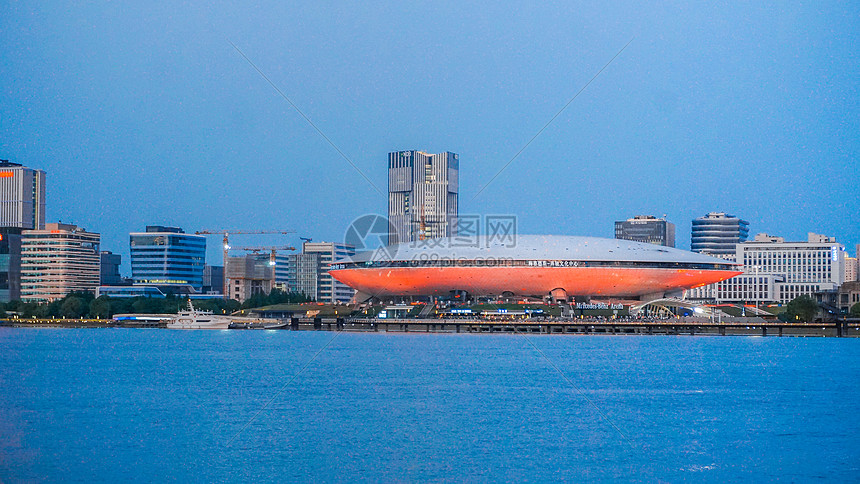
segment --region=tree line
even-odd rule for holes
[[[72,292],[61,299],[46,303],[26,302],[18,300],[0,304],[0,318],[6,318],[13,314],[29,319],[34,317],[39,319],[66,318],[108,319],[117,314],[172,314],[187,307],[187,298],[173,295],[169,295],[163,298],[157,298],[141,296],[132,298],[101,296],[97,298],[90,292]],[[193,302],[195,308],[216,313],[224,313],[229,314],[242,309],[248,309],[277,304],[294,304],[313,301],[303,294],[274,289],[268,294],[260,293],[254,295],[242,303],[234,299],[226,300],[221,298],[197,300]]]
[[[785,307],[785,311],[779,314],[778,317],[781,321],[792,322],[796,321],[803,322],[813,322],[819,314],[820,310],[820,305],[817,300],[810,296],[806,295],[801,295],[790,301]],[[860,302],[850,307],[848,316],[854,318],[860,317]]]

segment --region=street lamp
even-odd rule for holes
[[[762,267],[757,265],[752,267],[755,269],[755,274],[754,285],[753,285],[755,293],[755,302],[756,316],[758,316],[758,305],[760,293],[759,292],[759,271]]]

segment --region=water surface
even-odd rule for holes
[[[145,329],[54,329],[0,328],[0,481],[221,481],[225,480],[378,481],[717,480],[856,481],[860,475],[860,339],[747,337],[419,334],[368,334],[274,331],[176,331]]]

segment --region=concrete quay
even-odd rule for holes
[[[667,320],[591,320],[569,319],[504,321],[477,319],[366,319],[324,318],[293,318],[280,320],[280,324],[244,324],[230,325],[232,330],[279,330],[414,333],[535,334],[624,335],[687,335],[809,337],[860,337],[860,320],[814,323],[766,321],[755,318],[734,318],[721,321],[712,321],[693,318],[683,318]],[[124,324],[108,320],[53,319],[49,320],[31,319],[0,320],[0,327],[85,328],[164,328],[166,323],[158,322]]]
[[[595,321],[582,320],[508,321],[450,319],[325,319],[293,318],[283,329],[330,331],[428,333],[494,333],[612,335],[711,335],[728,336],[732,335],[755,336],[839,337],[860,337],[860,321],[845,321],[821,323],[809,323],[754,320],[756,318],[740,318],[736,321],[724,321],[714,322],[683,318],[675,320]]]

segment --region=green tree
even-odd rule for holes
[[[160,300],[148,297],[139,297],[134,299],[131,312],[141,314],[150,314],[159,313],[162,308],[162,304]]]
[[[110,300],[108,296],[100,296],[100,297],[92,300],[89,305],[89,317],[94,318],[105,319],[112,316]]]
[[[60,314],[66,318],[78,318],[83,315],[86,307],[83,300],[76,296],[67,296],[61,304],[60,307]]]
[[[15,312],[19,311],[19,308],[21,304],[22,304],[20,300],[12,300],[5,304],[5,310],[11,312]]]
[[[289,293],[283,291],[279,289],[275,288],[268,294],[258,293],[253,295],[244,301],[240,306],[241,309],[250,309],[279,304],[292,304],[299,303],[308,302],[312,301],[303,294],[293,292]]]
[[[20,317],[25,318],[30,318],[36,315],[36,311],[40,306],[35,303],[25,303],[21,302],[17,307]]]
[[[37,317],[40,317],[48,318],[53,317],[63,317],[61,307],[69,296],[65,296],[67,297],[59,300],[55,300],[49,303],[40,304],[40,308],[36,311],[41,315]]]
[[[108,298],[111,308],[111,316],[118,314],[128,314],[133,312],[132,305],[133,301],[132,298],[122,297],[118,297],[116,298]]]
[[[819,305],[817,301],[808,295],[801,295],[789,302],[786,306],[785,316],[783,319],[791,322],[793,321],[812,322],[819,309]]]
[[[849,313],[850,317],[860,317],[860,303],[858,303],[853,305],[850,309]]]
[[[52,316],[57,316],[57,314],[52,314],[52,304],[35,304],[35,308],[33,314],[38,319],[48,319]],[[53,308],[58,308],[57,304],[53,304]]]

